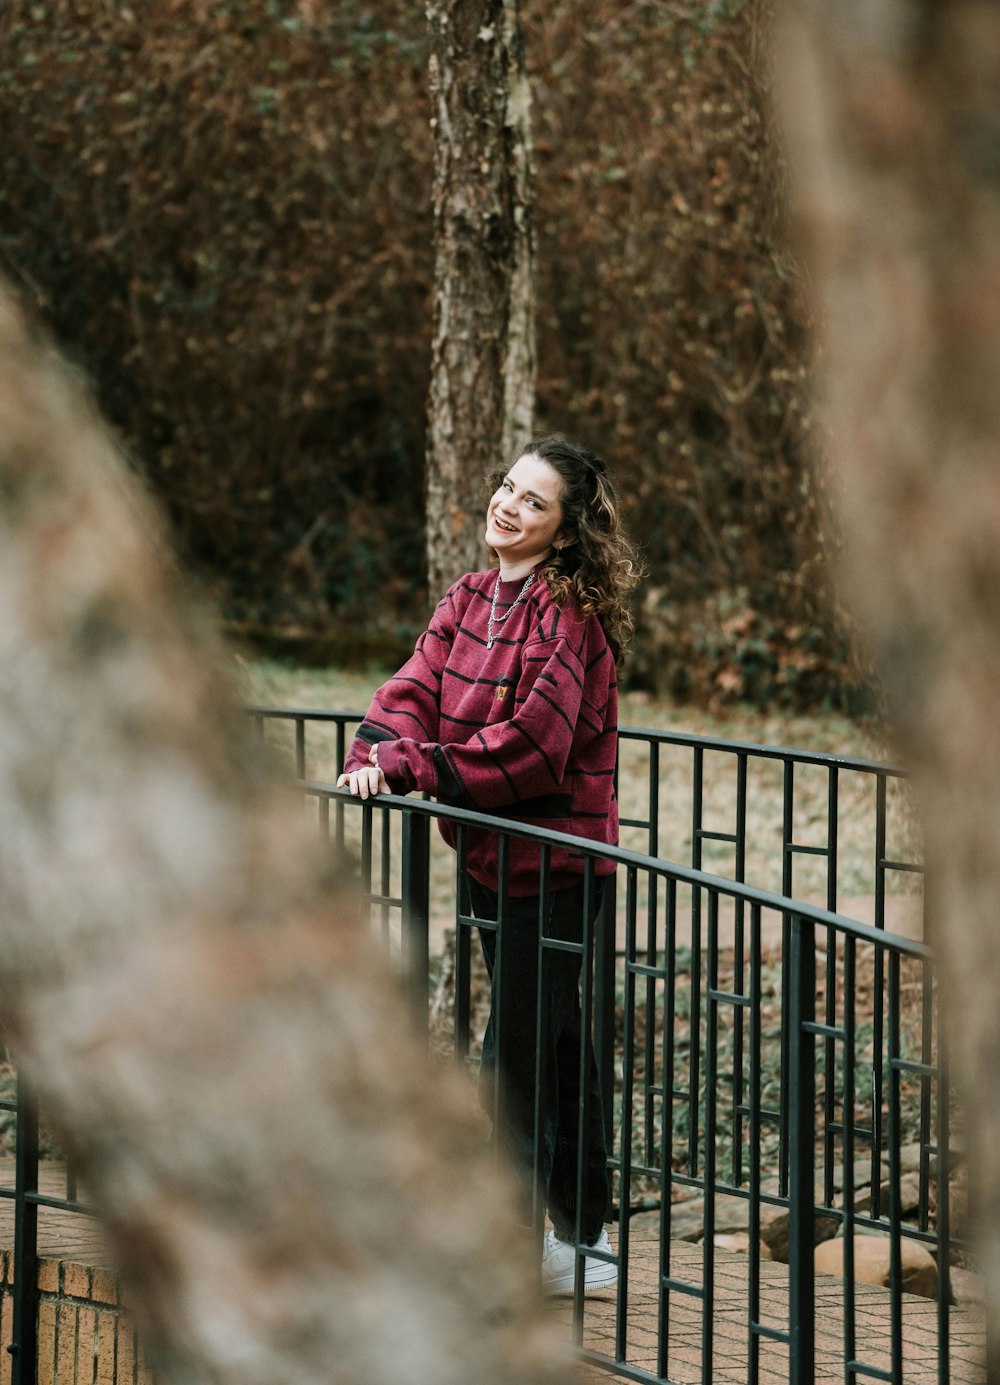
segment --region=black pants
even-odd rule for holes
[[[491,1114],[498,1071],[498,1037],[499,1047],[498,1137],[509,1153],[530,1204],[535,1168],[535,1091],[539,1075],[536,1059],[539,978],[538,953],[539,898],[510,898],[497,967],[497,937],[493,930],[479,930],[492,990],[492,1008],[484,1040],[481,1075],[481,1097]],[[581,1013],[579,988],[582,954],[545,949],[542,967],[543,998],[540,1043],[543,1083],[541,1193],[558,1237],[572,1241],[576,1236],[579,1124],[583,1090],[581,1086]],[[590,1034],[585,1037],[585,1082],[588,1100],[581,1216],[582,1240],[593,1244],[609,1211],[610,1195],[602,1093]],[[545,898],[544,936],[565,941],[582,942],[584,889],[583,883]],[[497,919],[497,894],[467,877],[473,912],[478,919]],[[592,916],[597,917],[605,881],[596,879],[592,893]]]

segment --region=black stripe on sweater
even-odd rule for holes
[[[513,780],[503,765],[494,753],[485,739],[482,732],[478,732],[476,738],[503,776],[516,801],[520,803],[521,797]]]
[[[555,657],[577,685],[583,690],[584,686],[583,682],[576,672],[558,652]]]
[[[545,750],[520,723],[512,720],[509,724],[513,729],[519,732],[545,763],[553,782],[558,783],[560,778],[556,773],[553,765]]]
[[[446,755],[443,747],[436,745],[433,755],[438,774],[437,797],[441,803],[470,808],[475,806],[456,775]]]
[[[356,737],[369,745],[398,739],[398,734],[366,721],[359,726]]]
[[[563,720],[571,732],[574,732],[575,728],[573,724],[558,703],[546,693],[543,689],[539,688],[537,682],[534,690],[540,698],[553,708]]]
[[[420,731],[424,740],[429,741],[433,739],[424,723],[416,713],[403,709],[387,709],[380,706],[379,709],[386,718],[406,718],[416,724]],[[392,720],[384,723],[372,720],[371,724],[384,726],[392,730],[392,734],[400,736],[399,729],[392,729]]]
[[[408,683],[421,689],[432,698],[436,698],[439,690],[435,687],[431,687],[414,677],[394,675],[390,680],[391,683]]]

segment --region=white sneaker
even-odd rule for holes
[[[575,1270],[577,1256],[575,1245],[559,1240],[555,1233],[550,1231],[545,1234],[542,1264],[542,1288],[547,1295],[570,1295],[574,1293]],[[615,1263],[587,1255],[584,1270],[584,1292],[613,1288],[617,1283],[618,1269]],[[606,1230],[602,1229],[599,1237],[592,1248],[612,1255],[613,1250]]]

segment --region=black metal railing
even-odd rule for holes
[[[616,862],[618,883],[582,944],[582,1010],[601,1058],[615,1191],[619,1284],[612,1302],[573,1297],[572,1331],[583,1356],[620,1378],[640,1381],[815,1379],[818,1359],[834,1363],[830,1378],[903,1380],[909,1365],[902,1324],[916,1302],[905,1290],[906,1247],[926,1247],[937,1260],[936,1294],[921,1338],[940,1383],[971,1377],[951,1371],[954,1333],[977,1333],[951,1302],[948,1267],[969,1251],[949,1221],[954,1116],[940,1043],[934,961],[927,947],[885,930],[887,880],[920,867],[887,845],[893,832],[911,832],[896,802],[902,775],[887,765],[630,727],[622,732],[622,763],[631,752],[645,758],[646,775],[622,774],[619,789],[641,808],[623,803],[623,825],[647,850],[572,842],[592,872],[602,859]],[[362,803],[331,787],[359,714],[254,708],[257,724],[287,737],[299,785],[331,850],[353,856],[377,936],[392,950],[424,1026],[442,945],[452,958],[447,1043],[457,1061],[474,1063],[480,1038],[474,997],[476,921],[461,905],[468,831],[535,842],[543,875],[561,834],[390,794]],[[836,906],[842,878],[871,883],[873,927],[791,897],[799,857],[819,866],[826,904]],[[878,1291],[855,1281],[854,1241],[881,1232],[890,1250],[889,1287]],[[38,1204],[37,1176],[20,1194],[22,1318],[30,1314],[32,1207]],[[816,1236],[838,1231],[845,1247],[841,1280],[817,1280],[812,1262]],[[781,888],[772,892],[744,878],[761,856],[748,837],[763,830],[776,849]],[[763,769],[780,779],[767,809],[778,821],[762,828],[753,779]],[[799,785],[810,774],[825,780],[825,813],[803,809]],[[740,1258],[716,1243],[716,1233],[738,1223],[745,1227],[751,1252]],[[674,757],[685,756],[690,790],[682,825],[676,808]],[[731,879],[699,870],[707,853],[729,849]],[[708,759],[732,765],[732,792],[723,806]],[[841,830],[845,813],[870,815],[872,831],[857,841]],[[27,1383],[27,1327],[21,1322],[13,1385]],[[456,853],[442,852],[431,827],[444,818],[456,836]],[[903,1154],[913,1162],[911,1206],[901,1200]],[[795,829],[821,818],[826,840],[801,840]],[[687,861],[661,859],[678,840]],[[772,1262],[756,1253],[761,1244],[780,1257]]]
[[[969,1250],[949,1227],[947,1212],[952,1113],[939,1043],[934,962],[925,945],[747,885],[636,853],[576,841],[574,848],[590,865],[612,858],[622,879],[614,926],[583,933],[582,1013],[597,1032],[599,1012],[615,1015],[615,1177],[620,1277],[615,1305],[597,1310],[615,1348],[601,1351],[588,1341],[596,1312],[581,1293],[574,1299],[573,1332],[585,1358],[627,1380],[676,1380],[678,1342],[699,1341],[698,1380],[709,1381],[722,1344],[739,1379],[815,1380],[818,1335],[826,1355],[840,1356],[838,1376],[904,1380],[904,1246],[928,1246],[938,1265],[936,1296],[920,1338],[940,1381],[948,1381],[953,1319],[964,1332],[975,1332],[950,1304],[949,1265]],[[464,871],[464,832],[485,830],[538,845],[541,880],[552,851],[574,839],[427,802],[386,796],[360,803],[320,782],[301,783],[331,835],[338,814],[358,817],[359,869],[378,932],[385,934],[384,911],[407,911],[421,932],[403,972],[425,1017],[429,867],[415,864],[430,848],[429,834],[414,824],[446,819],[456,836],[455,871]],[[480,922],[462,911],[457,883],[452,899],[456,962],[451,1045],[456,1058],[466,1062],[477,1044],[471,1018],[472,934]],[[772,1266],[750,1253],[735,1281],[714,1236],[735,1205],[743,1205],[750,1246],[781,1238],[783,1263]],[[889,1282],[879,1302],[860,1301],[852,1270],[855,1238],[881,1232],[889,1248]],[[835,1292],[825,1286],[821,1333],[816,1330],[815,1240],[839,1229],[845,1246],[845,1274]],[[398,886],[377,845],[396,840],[395,821],[409,823],[409,864]],[[916,1206],[908,1221],[900,1203],[902,1150],[915,1154]],[[632,1236],[632,1223],[654,1205],[660,1230],[654,1248]],[[698,1198],[697,1227],[678,1224]],[[877,1008],[887,1016],[881,1031],[871,1021]],[[616,994],[601,996],[610,969]],[[732,1320],[742,1323],[743,1342],[732,1334]],[[693,1233],[699,1250],[681,1254]],[[539,949],[564,945],[539,936]],[[636,1327],[639,1308],[645,1308],[646,1329]],[[656,1348],[649,1348],[649,1324],[656,1327]]]

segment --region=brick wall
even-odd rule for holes
[[[153,1385],[150,1373],[142,1361],[130,1319],[121,1305],[119,1283],[112,1271],[54,1259],[42,1259],[39,1264],[38,1368],[36,1385]],[[12,1339],[12,1252],[0,1251],[0,1340],[4,1348],[0,1356],[0,1385],[12,1385],[12,1360],[6,1349]]]

